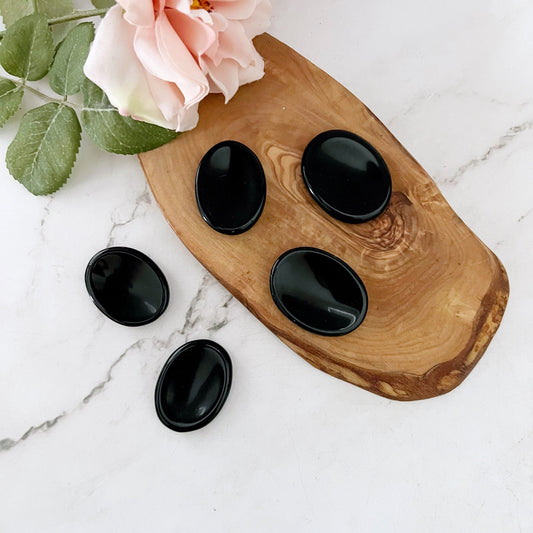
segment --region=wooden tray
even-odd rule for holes
[[[149,184],[171,226],[193,254],[235,296],[288,346],[317,368],[380,395],[397,400],[423,399],[446,393],[461,383],[483,354],[501,322],[509,292],[507,276],[499,260],[455,214],[428,175],[375,116],[344,87],[288,47],[267,34],[256,38],[255,45],[266,61],[266,75],[262,81],[243,87],[227,106],[220,95],[209,96],[201,105],[199,126],[168,145],[140,156]],[[369,291],[369,309],[364,323],[355,331],[343,337],[323,337],[303,330],[284,317],[270,298],[269,277],[273,263],[285,250],[302,246],[319,247],[341,258],[357,271]],[[372,142],[384,158],[392,174],[393,192],[389,208],[375,220],[358,226],[344,223],[329,217],[311,198],[301,177],[300,164],[303,151],[314,135],[329,129],[347,129]],[[263,164],[267,178],[267,201],[262,217],[250,231],[238,236],[226,236],[213,231],[201,218],[195,200],[195,175],[200,159],[211,146],[226,139],[238,140],[253,149]]]

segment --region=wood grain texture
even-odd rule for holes
[[[501,321],[509,293],[507,276],[499,260],[454,213],[430,177],[373,114],[340,84],[282,43],[265,34],[254,41],[266,61],[265,79],[242,88],[227,106],[220,95],[209,96],[201,105],[199,126],[168,145],[139,156],[151,188],[168,221],[186,246],[223,285],[291,348],[317,368],[380,395],[397,400],[423,399],[446,393],[462,382],[483,354]],[[370,298],[367,318],[357,330],[343,337],[322,337],[299,328],[282,315],[269,296],[269,276],[273,263],[285,250],[302,246],[318,247],[336,255],[353,267],[364,281]],[[304,148],[315,135],[329,129],[347,129],[372,142],[384,158],[392,175],[393,193],[389,208],[375,220],[358,226],[344,223],[327,216],[308,194],[301,176],[300,163]],[[239,236],[225,236],[214,231],[200,218],[195,199],[195,172],[204,153],[213,145],[227,139],[239,140],[254,150],[263,164],[267,179],[267,200],[262,217],[252,229]]]

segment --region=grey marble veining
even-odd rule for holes
[[[142,210],[152,204],[152,197],[147,182],[141,193],[136,197],[130,214],[125,218],[121,218],[117,221],[118,215],[112,214],[112,225],[109,232],[109,237],[105,247],[110,247],[115,245],[115,234],[119,228],[123,228],[135,220],[142,215]]]
[[[488,162],[494,153],[505,148],[513,141],[516,136],[533,128],[533,120],[528,120],[524,122],[508,129],[499,139],[496,144],[491,145],[481,156],[476,157],[463,165],[449,178],[444,181],[447,183],[454,183],[462,176],[471,169],[481,164]]]
[[[146,338],[136,341],[119,354],[106,371],[104,379],[95,384],[76,406],[60,413],[52,419],[32,426],[18,439],[0,437],[0,453],[7,451],[35,435],[49,431],[64,418],[80,410],[113,381],[113,370],[131,353],[135,351],[146,351],[154,346],[161,353],[165,353],[174,346],[178,346],[190,340],[191,336],[198,332],[204,332],[211,334],[220,330],[228,324],[230,319],[230,306],[233,298],[230,294],[226,294],[222,305],[216,304],[216,294],[210,294],[209,288],[217,283],[210,274],[205,273],[201,280],[200,284],[186,311],[183,326],[171,332],[166,339],[156,338]],[[95,334],[102,328],[98,327],[95,331]],[[133,213],[131,220],[136,217]],[[143,196],[148,195],[147,190]],[[149,199],[147,203],[152,203]],[[212,299],[208,299],[210,295]]]

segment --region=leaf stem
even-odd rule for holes
[[[106,14],[109,8],[98,8],[100,9],[84,10],[79,10],[75,11],[71,14],[60,17],[52,18],[48,20],[48,24],[53,25],[73,21],[92,17],[101,16]]]
[[[36,95],[45,101],[49,103],[57,103],[61,105],[65,105],[74,109],[81,110],[83,109],[83,106],[70,102],[67,100],[62,100],[51,97],[43,92],[28,85],[25,81],[9,78],[3,78],[6,79],[10,79],[15,85]]]
[[[77,10],[70,14],[65,16],[52,18],[48,19],[48,23],[50,26],[67,22],[74,21],[82,19],[105,15],[110,8],[97,8],[99,9],[83,10]],[[0,32],[0,41],[2,40],[5,33],[5,30]]]

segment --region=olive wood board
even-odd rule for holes
[[[448,392],[461,383],[482,356],[500,324],[509,294],[507,274],[497,257],[466,226],[448,204],[431,178],[385,127],[355,96],[324,72],[278,40],[266,34],[255,38],[256,47],[265,60],[265,77],[260,81],[243,87],[227,105],[221,95],[211,95],[200,104],[200,125],[163,147],[139,156],[154,195],[169,223],[186,246],[219,281],[288,346],[318,369],[375,393],[395,400],[415,400],[433,397]],[[308,246],[323,249],[342,259],[357,272],[367,287],[369,304],[366,318],[358,329],[342,337],[325,337],[301,329],[282,314],[271,298],[269,286],[270,271],[277,258],[289,249]],[[317,134],[330,129],[346,129],[366,139],[381,153],[391,173],[393,193],[387,210],[374,220],[361,224],[344,223],[327,215],[311,197],[302,178],[300,164],[304,148]],[[234,236],[220,234],[209,227],[200,216],[195,197],[195,175],[201,158],[214,144],[229,139],[242,142],[255,152],[264,167],[267,181],[267,198],[262,217],[248,232]]]

